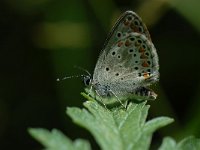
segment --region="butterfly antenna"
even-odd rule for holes
[[[56,81],[59,81],[57,82],[64,80],[72,78],[84,77],[86,75],[75,75],[73,76],[66,76],[62,78],[57,78]]]
[[[87,70],[83,68],[78,66],[74,66],[74,68],[76,68],[85,72],[90,76],[91,76],[90,72]]]

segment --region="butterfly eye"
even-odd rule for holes
[[[85,85],[88,86],[90,85],[91,81],[91,77],[89,76],[85,76],[83,80]]]

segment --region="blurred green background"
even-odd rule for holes
[[[194,135],[200,138],[200,26],[200,0],[103,0],[99,1],[95,0],[77,0],[72,1],[66,0],[0,0],[0,7],[0,102],[0,149],[11,149],[32,150],[41,149],[41,147],[35,140],[31,138],[27,132],[27,127],[40,127],[49,129],[56,128],[62,131],[68,136],[73,139],[81,137],[90,140],[94,149],[98,149],[98,146],[91,135],[85,130],[73,124],[68,116],[65,115],[66,106],[76,106],[81,107],[85,99],[78,94],[83,90],[84,86],[79,78],[75,78],[56,83],[56,78],[84,73],[72,66],[76,65],[87,69],[92,73],[94,67],[101,49],[108,33],[116,19],[126,10],[132,10],[139,14],[148,27],[154,44],[157,49],[160,61],[160,82],[154,86],[155,91],[159,94],[157,100],[149,103],[151,105],[149,118],[163,115],[173,117],[176,122],[160,130],[154,135],[151,149],[155,149],[160,143],[164,136],[173,136],[177,141],[188,135]]]

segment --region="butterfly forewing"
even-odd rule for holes
[[[108,36],[104,45],[104,49],[105,47],[109,48],[117,41],[118,41],[129,33],[134,32],[138,32],[136,33],[144,34],[151,42],[151,38],[146,26],[142,21],[140,17],[135,13],[131,11],[126,11],[125,13],[121,15],[121,16],[115,24],[112,29]]]

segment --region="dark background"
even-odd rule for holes
[[[78,75],[84,73],[72,66],[80,66],[92,72],[105,39],[114,22],[126,10],[133,10],[141,16],[149,29],[154,44],[157,49],[160,61],[160,82],[153,87],[159,96],[156,101],[148,102],[151,106],[149,115],[149,119],[161,115],[172,117],[176,120],[174,123],[160,130],[154,135],[152,149],[156,148],[160,143],[164,136],[171,136],[178,141],[183,138],[189,135],[194,135],[200,138],[200,46],[200,21],[199,17],[200,11],[200,2],[197,0],[170,0],[166,1],[158,0],[127,0],[123,1],[117,0],[104,0],[100,1],[94,0],[90,1],[84,0],[77,1],[61,0],[5,0],[0,0],[0,107],[0,149],[11,149],[32,150],[41,149],[41,145],[31,138],[27,131],[28,127],[40,127],[49,129],[56,128],[63,132],[72,139],[79,138],[85,138],[91,141],[94,150],[97,147],[91,135],[85,130],[72,123],[70,118],[65,113],[66,106],[73,106],[82,107],[82,103],[86,100],[79,93],[83,90],[84,86],[79,78],[75,78],[56,83],[56,78],[65,76]]]

